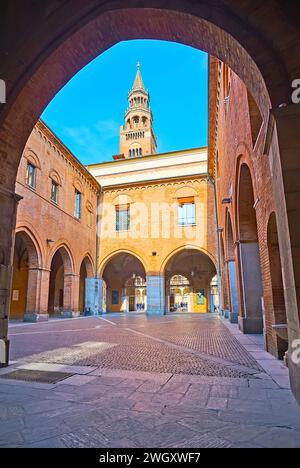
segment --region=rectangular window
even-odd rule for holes
[[[27,167],[26,180],[26,184],[32,188],[35,189],[36,187],[36,168],[33,164],[29,163],[28,163]]]
[[[58,204],[59,187],[59,185],[54,181],[52,181],[51,192],[51,199],[54,203]]]
[[[116,231],[129,231],[130,227],[130,206],[128,205],[120,205],[116,207]]]
[[[79,221],[81,218],[81,199],[82,193],[77,190],[75,190],[75,219],[76,217]]]
[[[180,226],[191,226],[196,224],[196,209],[194,200],[193,196],[189,198],[185,198],[179,199],[178,215],[179,223]]]

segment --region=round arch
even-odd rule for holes
[[[37,313],[39,289],[39,271],[41,267],[41,256],[38,244],[35,238],[28,230],[23,228],[24,229],[18,229],[15,236],[15,243],[13,263],[12,289],[13,291],[11,299],[10,316],[13,319],[23,319],[30,314],[32,315]]]
[[[146,270],[142,262],[134,253],[130,253],[126,251],[120,251],[106,260],[101,276],[105,285],[106,296],[105,300],[107,312],[127,312],[146,311],[147,297],[147,282]]]
[[[34,233],[33,229],[21,224],[16,230],[16,235],[20,233],[20,234],[25,233],[29,242],[25,242],[30,250],[33,247],[36,253],[35,267],[43,267],[44,263],[43,252],[43,250],[41,246],[41,242],[38,237],[38,235]]]
[[[209,257],[217,270],[217,261],[211,253],[204,249],[196,245],[190,244],[186,245],[184,245],[177,248],[168,254],[168,255],[164,260],[161,265],[160,270],[160,274],[163,275],[165,270],[165,268],[170,259],[175,255],[183,251],[188,250],[194,250],[202,253]]]
[[[55,246],[54,246],[49,256],[48,263],[48,268],[51,268],[51,264],[55,255],[58,251],[61,253],[67,273],[70,274],[74,273],[75,269],[75,265],[74,258],[72,251],[69,245],[65,242],[60,243],[60,242]]]
[[[92,261],[92,257],[89,252],[82,256],[82,261],[79,268],[80,268],[82,264],[84,264],[87,271],[87,277],[93,277],[95,273],[95,267],[93,259]]]
[[[212,282],[217,273],[217,269],[215,264],[211,257],[202,249],[190,247],[184,248],[176,249],[164,265],[163,273],[165,280],[165,284],[166,308],[168,312],[202,313],[206,313],[210,310],[214,310],[216,304],[212,295]]]
[[[178,1],[172,0],[164,3],[164,9],[153,8],[152,0],[142,2],[144,6],[132,9],[132,4],[125,0],[120,8],[116,5],[108,11],[93,9],[87,16],[80,14],[76,26],[63,35],[59,35],[47,44],[41,42],[42,49],[38,55],[38,61],[35,56],[25,62],[32,64],[18,81],[15,89],[9,89],[7,103],[0,115],[0,124],[5,123],[0,132],[1,139],[10,145],[10,161],[15,163],[15,170],[17,170],[21,152],[35,123],[47,105],[64,85],[87,64],[110,47],[123,40],[138,39],[156,39],[179,42],[207,52],[223,61],[244,81],[256,102],[264,118],[268,117],[271,101],[276,105],[291,101],[289,74],[282,59],[278,60],[270,46],[269,29],[266,35],[263,55],[261,36],[254,33],[249,23],[237,18],[224,9],[221,14],[217,7],[208,2],[205,7],[205,14],[202,8],[198,11],[194,4],[185,5],[185,13],[178,6]],[[60,67],[62,57],[68,67]],[[5,129],[9,129],[9,134],[4,138]],[[60,22],[60,14],[57,18],[57,26]],[[270,63],[274,64],[270,75]],[[249,30],[249,36],[245,35],[245,30]],[[257,47],[252,46],[258,40]],[[10,174],[14,180],[16,174]],[[11,84],[12,79],[6,79]],[[247,37],[251,38],[248,43]]]
[[[143,267],[146,273],[147,271],[147,265],[141,254],[134,251],[129,250],[125,249],[120,249],[111,253],[103,259],[99,266],[99,276],[102,277],[105,269],[110,260],[117,255],[122,253],[126,254],[131,255],[139,260],[143,266]]]

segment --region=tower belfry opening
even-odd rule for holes
[[[115,159],[126,159],[149,155],[157,154],[157,142],[153,127],[153,115],[150,106],[150,96],[149,91],[145,88],[142,77],[140,63],[137,63],[137,71],[133,86],[128,95],[128,102],[129,106],[125,113],[125,125],[122,125],[120,131],[120,155],[116,156]]]

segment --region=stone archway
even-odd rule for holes
[[[68,251],[64,246],[57,249],[52,258],[50,270],[49,296],[48,299],[48,310],[49,316],[54,316],[67,318],[71,318],[74,313],[73,301],[74,285],[73,263],[70,255]]]
[[[23,231],[19,231],[16,235],[15,240],[12,287],[11,306],[11,318],[14,319],[29,321],[35,321],[36,317],[39,313],[39,293],[40,283],[39,285],[41,268],[40,261],[40,255],[37,249],[35,241],[31,238],[27,232]]]
[[[251,174],[249,168],[246,164],[242,164],[240,168],[238,187],[238,201],[237,205],[238,223],[239,245],[239,255],[242,290],[241,293],[241,307],[242,313],[239,317],[239,323],[241,330],[245,333],[262,333],[263,329],[263,322],[262,299],[263,294],[258,236],[254,192]]]
[[[299,284],[300,272],[298,259],[300,228],[294,217],[299,217],[300,207],[299,197],[290,195],[299,191],[294,181],[295,173],[299,174],[298,155],[300,146],[299,133],[300,112],[298,106],[283,106],[291,103],[291,82],[299,76],[299,60],[295,54],[300,46],[300,35],[297,21],[300,7],[296,2],[286,2],[272,1],[253,7],[253,2],[243,2],[239,5],[233,0],[215,2],[186,0],[168,0],[161,2],[154,0],[133,1],[129,0],[100,2],[93,0],[83,5],[81,1],[64,2],[61,6],[49,0],[29,6],[13,0],[3,2],[3,14],[0,21],[5,45],[5,55],[1,61],[1,78],[7,82],[7,105],[0,107],[0,209],[2,216],[0,227],[0,252],[12,251],[16,208],[18,200],[14,193],[15,180],[20,157],[33,126],[45,107],[68,80],[87,63],[109,47],[121,40],[144,38],[162,39],[180,42],[206,51],[219,58],[232,68],[245,83],[259,108],[265,124],[269,129],[265,149],[272,167],[276,212],[281,222],[278,226],[281,248],[287,245],[284,269],[284,281],[290,288],[288,316],[291,339],[299,338],[300,329],[299,296]],[[7,323],[9,312],[11,255],[7,254],[1,268],[1,280],[0,287],[3,297],[3,310],[0,316],[0,338],[7,348]],[[16,27],[16,35],[12,34],[17,12],[22,21]],[[0,356],[0,363],[6,362],[6,353]],[[294,373],[299,373],[299,369],[295,368]],[[269,23],[277,26],[270,28]]]
[[[106,263],[103,269],[102,277],[106,285],[106,312],[132,312],[142,310],[147,311],[147,292],[146,273],[143,263],[132,253],[124,252],[120,252],[111,257]],[[143,308],[138,306],[143,304]]]
[[[199,250],[190,248],[186,248],[175,253],[167,262],[164,269],[165,285],[165,294],[166,298],[165,303],[167,312],[174,312],[207,313],[212,308],[210,303],[211,297],[211,284],[213,279],[216,275],[216,267],[208,255]]]

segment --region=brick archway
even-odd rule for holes
[[[181,311],[197,313],[207,313],[210,308],[210,286],[213,278],[217,273],[215,265],[210,256],[199,249],[195,248],[188,248],[178,250],[169,257],[164,267],[165,292],[166,298],[165,302],[167,312]],[[186,287],[189,291],[185,298],[184,291]],[[176,296],[180,303],[184,303],[184,307],[180,304],[176,303]],[[182,291],[177,295],[177,289]],[[174,277],[176,279],[174,284]]]
[[[39,286],[41,262],[41,254],[36,239],[26,231],[21,230],[16,233],[15,243],[13,269],[13,273],[11,307],[11,318],[16,319],[29,320],[38,313],[40,295]]]
[[[107,295],[106,300],[106,304],[107,312],[131,312],[136,310],[136,297],[135,290],[138,289],[135,279],[141,279],[144,287],[147,280],[147,274],[144,266],[140,259],[133,253],[123,251],[115,254],[108,259],[103,267],[102,274],[103,281],[105,282]],[[132,284],[127,284],[130,279]]]
[[[1,317],[0,338],[6,346],[0,348],[6,351],[8,309],[10,292],[6,285],[10,283],[10,253],[13,243],[13,235],[18,197],[14,195],[15,179],[20,158],[27,139],[37,119],[45,107],[66,82],[86,64],[100,53],[121,40],[144,38],[162,39],[180,42],[205,50],[224,61],[243,79],[260,110],[266,127],[270,123],[265,152],[270,155],[270,163],[274,177],[274,191],[277,214],[281,221],[278,227],[280,243],[286,245],[288,253],[284,267],[285,283],[292,287],[289,301],[290,335],[293,340],[299,338],[299,289],[294,287],[299,284],[300,273],[297,265],[298,251],[299,226],[295,227],[295,214],[300,214],[300,203],[290,196],[295,169],[299,172],[297,164],[290,170],[291,151],[290,140],[296,161],[300,145],[298,128],[300,119],[299,105],[278,109],[279,105],[291,102],[291,84],[293,79],[299,78],[299,60],[295,53],[300,47],[300,35],[298,25],[300,5],[295,2],[265,1],[259,7],[249,0],[238,5],[234,0],[226,0],[196,2],[192,0],[122,0],[101,2],[94,0],[83,4],[81,0],[69,0],[60,5],[50,0],[34,3],[28,8],[28,3],[9,0],[3,2],[0,28],[4,38],[4,55],[0,65],[0,75],[7,83],[7,104],[0,109],[0,206],[2,217],[0,228],[0,261],[4,280],[0,287],[4,292],[4,311]],[[6,363],[6,352],[0,354],[0,363]],[[12,24],[16,26],[16,35],[11,34]],[[270,106],[274,112],[268,119]],[[297,374],[299,370],[296,366],[292,373]],[[21,18],[20,22],[16,25],[16,18]],[[285,136],[288,130],[289,134],[288,142]]]

